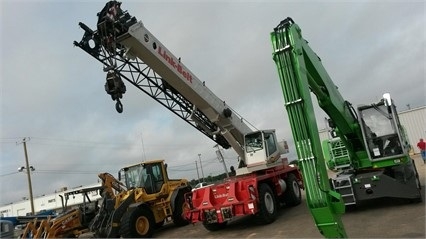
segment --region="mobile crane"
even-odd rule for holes
[[[285,151],[278,142],[274,130],[252,130],[241,117],[219,98],[182,63],[180,58],[175,57],[142,23],[121,8],[121,2],[109,1],[99,14],[97,30],[93,30],[81,22],[79,24],[85,32],[81,41],[73,43],[102,63],[107,74],[105,90],[116,103],[116,110],[120,113],[124,110],[120,100],[126,91],[123,78],[224,148],[233,148],[240,158],[236,176],[222,183],[202,188],[186,194],[187,209],[184,214],[191,223],[202,222],[206,229],[213,231],[225,227],[228,221],[237,216],[250,215],[257,215],[262,223],[272,223],[277,216],[278,202],[282,202],[290,206],[300,205],[301,201],[302,177],[297,166],[288,164],[287,159],[281,156]]]
[[[345,212],[345,205],[355,204],[366,200],[386,197],[403,198],[418,201],[422,201],[420,190],[421,186],[414,162],[408,155],[409,145],[397,114],[396,107],[389,94],[384,94],[383,100],[377,103],[359,106],[356,113],[350,103],[344,99],[322,65],[321,60],[310,47],[307,42],[302,36],[300,28],[290,17],[279,23],[270,34],[273,50],[273,59],[277,68],[283,92],[285,104],[291,126],[306,190],[307,203],[316,224],[321,233],[327,237],[347,237],[340,215]],[[324,157],[318,132],[311,92],[316,96],[319,105],[330,118],[329,122],[331,127],[338,137],[330,142],[332,146],[329,150],[330,154],[336,157],[327,164],[332,168],[340,170],[337,176],[329,180]],[[339,149],[348,152],[337,157]]]

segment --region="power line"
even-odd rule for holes
[[[11,172],[13,173],[8,173],[0,175],[0,177],[9,176],[10,175],[17,174],[20,172]]]
[[[184,172],[193,171],[196,169],[171,169],[168,171],[173,172]]]
[[[45,145],[53,145],[67,147],[91,147],[95,146],[97,147],[116,148],[120,148],[124,147],[129,148],[136,148],[141,146],[132,141],[130,142],[126,141],[121,142],[113,141],[115,142],[95,141],[91,141],[76,139],[53,138],[35,137],[30,137],[33,139],[32,144]],[[170,144],[166,145],[162,144],[152,144],[143,142],[143,147],[148,146],[151,148],[181,148],[184,144],[176,144],[172,145]],[[0,143],[5,144],[14,143],[21,138],[17,137],[15,138],[0,138]]]
[[[21,140],[26,137],[28,136],[19,136],[21,137],[17,137],[5,138],[0,138],[0,140],[8,140],[16,142],[16,141]]]
[[[68,171],[62,170],[64,171],[56,170],[37,170],[36,173],[40,173],[59,174],[88,174],[95,175],[99,173],[99,171]]]
[[[99,173],[99,171],[78,171],[60,170],[40,170],[36,169],[38,170],[31,173],[38,174],[43,174],[47,173],[52,174],[93,174],[91,175],[95,174],[95,175]],[[10,172],[12,173],[8,173],[0,175],[0,177],[10,176],[11,175],[17,174],[20,172]]]
[[[183,166],[193,166],[193,163],[185,163],[187,164],[183,164],[171,166],[169,164],[168,168],[185,167]]]

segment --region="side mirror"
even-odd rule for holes
[[[333,129],[337,127],[336,126],[333,120],[331,119],[327,119],[328,125],[329,127]]]

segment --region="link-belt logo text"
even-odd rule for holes
[[[166,51],[160,47],[158,47],[158,52],[168,63],[182,75],[185,79],[191,83],[192,83],[192,75],[187,71],[183,69],[182,65],[177,62],[176,61],[171,55],[168,55]]]

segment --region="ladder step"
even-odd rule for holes
[[[303,101],[300,97],[299,99],[289,102],[285,103],[285,106],[292,105],[293,104],[302,103]]]
[[[340,189],[347,188],[351,188],[351,185],[347,185],[343,186],[338,186],[334,188],[336,189]]]
[[[289,45],[287,45],[283,47],[275,50],[275,53],[278,53],[283,52],[291,48],[291,46]]]
[[[352,178],[352,175],[344,175],[340,177],[339,176],[338,180],[334,180],[332,181],[334,189],[339,193],[340,193],[345,205],[352,205],[356,204],[356,200],[351,178]]]

